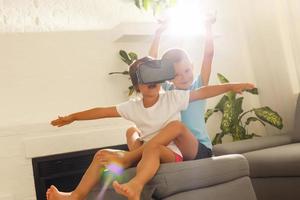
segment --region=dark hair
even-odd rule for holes
[[[183,61],[187,61],[190,62],[190,59],[186,51],[182,49],[178,48],[176,48],[168,50],[163,54],[162,59],[163,60],[167,60],[173,64]]]
[[[153,59],[153,58],[148,56],[146,57],[144,57],[135,61],[130,65],[129,72],[130,77],[132,84],[135,88],[137,91],[138,79],[136,73],[137,70],[140,65],[146,62],[154,60]]]

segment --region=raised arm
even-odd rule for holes
[[[62,117],[58,116],[58,118],[50,122],[54,126],[60,127],[71,123],[75,121],[84,120],[91,120],[105,118],[120,117],[119,113],[117,111],[115,106],[111,107],[97,108],[95,108],[88,110],[71,114],[67,116]]]
[[[190,102],[192,101],[209,98],[212,97],[231,91],[235,92],[236,93],[241,93],[245,90],[252,89],[255,87],[252,83],[225,83],[227,84],[215,85],[211,85],[202,87],[196,90],[191,91],[190,94]]]
[[[157,59],[158,57],[159,48],[161,35],[166,29],[168,25],[168,22],[166,21],[162,21],[161,23],[160,21],[160,25],[159,27],[155,32],[154,38],[149,51],[149,56],[150,56]]]
[[[201,71],[201,73],[202,85],[204,86],[208,85],[210,77],[211,71],[212,62],[214,54],[213,33],[212,35],[212,24],[214,24],[216,20],[216,18],[215,14],[209,14],[211,15],[207,15],[207,19],[205,21],[205,26],[206,32],[205,36],[204,55],[200,71]]]

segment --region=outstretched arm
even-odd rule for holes
[[[245,90],[252,89],[255,87],[252,83],[225,83],[227,84],[215,85],[205,86],[198,89],[190,92],[190,102],[192,101],[209,98],[212,97],[231,91],[237,93],[241,93]]]
[[[120,117],[119,113],[117,111],[115,106],[111,107],[99,108],[95,108],[88,110],[71,114],[67,116],[62,117],[58,116],[58,118],[50,122],[54,126],[60,127],[71,123],[75,121],[84,120],[89,120],[105,118]]]
[[[200,71],[201,71],[201,73],[202,85],[204,86],[208,85],[210,77],[211,71],[212,62],[214,54],[213,33],[212,35],[212,24],[214,24],[216,20],[216,18],[215,14],[209,14],[211,15],[207,15],[207,19],[205,21],[205,25],[206,33],[205,38],[204,55]]]
[[[156,31],[154,37],[154,39],[151,45],[149,52],[149,56],[150,56],[157,59],[158,58],[158,54],[160,42],[161,35],[166,29],[168,25],[168,22],[166,21],[162,21],[161,23],[160,21],[160,25],[159,27]]]

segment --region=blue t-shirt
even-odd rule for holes
[[[181,112],[181,119],[183,123],[184,123],[200,142],[208,148],[212,149],[212,143],[206,129],[205,122],[204,113],[205,115],[206,100],[198,100],[196,101],[190,102],[188,108],[185,110]],[[202,81],[200,76],[198,76],[198,78],[194,80],[194,81],[190,87],[189,90],[195,90],[201,87],[202,85]],[[162,84],[163,89],[167,90],[171,90],[175,89],[174,85],[170,82],[166,82]]]

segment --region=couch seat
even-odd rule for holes
[[[293,143],[291,144],[258,150],[242,154],[247,158],[250,168],[250,178],[275,177],[291,177],[300,176],[300,143]]]

